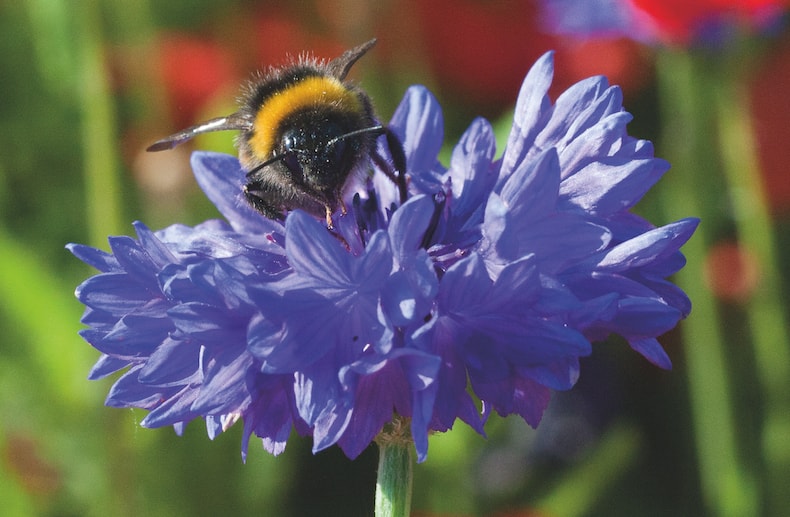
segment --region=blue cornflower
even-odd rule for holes
[[[335,214],[333,231],[304,212],[293,210],[283,224],[263,218],[241,199],[246,174],[235,157],[195,152],[191,162],[200,185],[225,218],[190,227],[176,225],[154,233],[137,223],[137,238],[111,237],[111,253],[71,244],[72,253],[101,272],[78,287],[77,296],[86,305],[84,339],[103,353],[89,377],[96,378],[127,368],[108,396],[107,405],[149,409],[144,426],[174,425],[177,430],[196,417],[204,417],[211,437],[240,419],[244,421],[244,454],[251,434],[259,435],[269,453],[281,453],[291,429],[313,436],[315,451],[337,444],[353,459],[398,415],[409,419],[419,461],[426,458],[428,433],[449,430],[459,418],[480,433],[489,413],[518,414],[535,427],[548,403],[551,391],[571,388],[579,376],[579,358],[591,352],[591,342],[616,332],[650,361],[666,369],[672,365],[656,339],[689,313],[690,304],[684,293],[665,279],[685,263],[678,249],[692,234],[698,222],[690,218],[659,228],[629,211],[669,167],[654,156],[651,143],[628,136],[625,127],[631,116],[623,110],[620,90],[599,77],[581,81],[551,103],[547,94],[553,73],[552,54],[545,54],[530,71],[519,95],[513,127],[502,158],[496,160],[493,132],[487,120],[475,120],[455,147],[448,168],[437,162],[444,135],[441,109],[424,87],[411,87],[389,125],[404,144],[409,180],[408,200],[402,203],[398,188],[378,169],[347,196],[348,215]]]

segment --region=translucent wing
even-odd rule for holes
[[[217,131],[234,130],[247,131],[252,128],[252,122],[249,118],[244,116],[237,112],[228,116],[216,118],[209,120],[183,130],[158,141],[151,145],[146,150],[150,152],[161,151],[171,149],[189,140],[202,133]]]

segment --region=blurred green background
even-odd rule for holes
[[[786,515],[790,457],[787,318],[786,303],[790,181],[787,177],[790,104],[790,41],[786,30],[714,51],[656,50],[623,38],[584,40],[548,35],[537,26],[537,6],[527,1],[314,0],[294,6],[284,2],[220,1],[23,0],[0,2],[0,329],[0,514],[12,516],[372,515],[377,451],[370,449],[352,463],[336,448],[312,456],[310,440],[293,437],[283,455],[273,459],[253,440],[246,465],[240,460],[240,425],[210,442],[201,423],[194,421],[180,438],[170,429],[141,429],[142,412],[103,407],[112,379],[89,383],[85,377],[99,354],[77,336],[82,306],[72,297],[75,286],[93,273],[63,248],[70,241],[106,248],[106,236],[132,233],[131,222],[141,220],[154,230],[175,223],[195,224],[217,214],[193,182],[188,166],[189,146],[153,155],[142,150],[153,141],[195,122],[231,112],[239,83],[253,71],[307,50],[327,59],[375,35],[380,44],[357,65],[352,75],[370,92],[381,118],[387,121],[409,83],[428,84],[444,108],[448,146],[478,114],[506,126],[522,78],[535,59],[548,49],[557,49],[554,95],[585,76],[600,74],[623,86],[626,108],[635,115],[630,134],[655,141],[658,155],[674,162],[663,183],[639,207],[657,225],[688,216],[704,216],[702,229],[685,249],[690,266],[679,280],[696,305],[690,318],[662,340],[676,366],[671,373],[655,369],[616,338],[596,346],[574,391],[557,394],[537,432],[517,418],[491,420],[486,440],[459,423],[452,432],[431,437],[429,460],[416,467],[414,514],[424,516],[473,515]],[[233,153],[231,134],[215,134],[197,139],[192,147]]]

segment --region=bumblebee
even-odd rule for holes
[[[272,68],[265,74],[258,74],[244,87],[238,112],[195,125],[154,143],[146,151],[160,151],[170,149],[202,133],[227,130],[241,131],[236,140],[241,165],[247,172],[244,194],[249,203],[266,217],[283,220],[285,212],[299,207],[317,217],[325,217],[328,228],[333,227],[332,214],[339,209],[346,214],[343,195],[352,178],[367,167],[372,159],[400,186],[401,198],[405,197],[405,158],[400,140],[389,129],[376,121],[370,99],[364,91],[345,80],[350,69],[377,41],[373,39],[328,62],[304,58],[293,64],[280,68]],[[397,177],[383,157],[376,152],[376,139],[385,134]]]

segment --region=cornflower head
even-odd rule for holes
[[[536,427],[553,391],[570,389],[579,377],[579,358],[591,353],[592,342],[616,333],[657,367],[671,368],[670,360],[656,339],[691,311],[686,295],[666,279],[685,264],[679,249],[699,223],[689,218],[659,228],[629,211],[670,166],[653,155],[652,143],[628,136],[621,92],[599,76],[579,82],[551,103],[547,93],[554,73],[551,53],[540,58],[526,77],[518,97],[513,124],[502,158],[496,158],[493,130],[485,119],[475,119],[454,148],[448,167],[436,159],[443,142],[443,112],[425,87],[410,87],[388,126],[404,145],[408,186],[406,194],[378,167],[345,195],[346,214],[334,213],[332,229],[309,213],[294,209],[282,223],[265,218],[242,200],[246,173],[235,157],[207,152],[193,153],[192,166],[199,184],[224,217],[192,227],[176,225],[154,232],[137,222],[136,237],[110,237],[110,253],[73,243],[68,249],[100,272],[77,287],[76,295],[85,306],[83,338],[103,354],[89,375],[94,380],[125,369],[110,391],[106,405],[149,409],[143,427],[174,426],[179,433],[192,419],[204,418],[211,438],[241,419],[244,429],[242,456],[253,433],[273,455],[283,451],[292,428],[313,438],[314,452],[336,444],[353,459],[394,419],[408,422],[419,462],[426,459],[429,433],[449,430],[459,418],[482,435],[489,414],[517,415]],[[386,157],[389,151],[382,138],[377,151]]]

